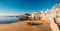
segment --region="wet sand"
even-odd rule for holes
[[[36,21],[25,21],[17,22],[9,24],[0,24],[0,31],[52,31],[51,27],[50,29],[50,24],[49,23],[44,21],[45,20],[38,20]],[[33,26],[27,25],[27,22],[33,22],[40,23],[44,23],[41,25]]]

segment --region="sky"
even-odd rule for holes
[[[45,9],[49,8],[48,9],[52,8],[55,4],[60,3],[60,0],[0,0],[0,15],[5,14],[21,14],[19,15],[27,13],[31,13],[35,11],[47,10]]]

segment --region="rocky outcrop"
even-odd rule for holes
[[[26,15],[22,15],[18,16],[21,22],[23,20],[28,20],[30,18]]]

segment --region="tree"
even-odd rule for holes
[[[26,13],[27,14],[23,14],[29,16],[31,15],[27,13]]]

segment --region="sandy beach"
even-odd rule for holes
[[[60,31],[60,0],[0,0],[0,31]]]
[[[33,21],[28,21],[27,19],[27,21],[15,22],[16,23],[6,24],[0,24],[0,31],[52,31],[51,27],[50,29],[50,24],[47,22],[41,20]],[[41,25],[32,26],[28,25],[27,26],[27,22],[31,22],[42,23]]]

